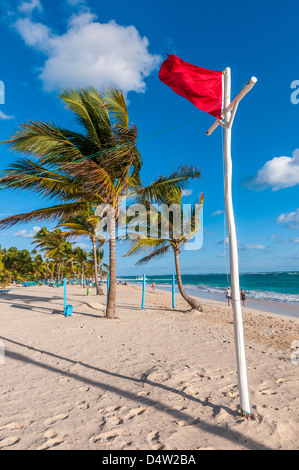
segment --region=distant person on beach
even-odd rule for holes
[[[152,282],[152,290],[155,291],[155,284],[156,283]]]
[[[225,295],[226,295],[226,297],[228,300],[228,306],[230,306],[231,299],[232,299],[231,289],[229,286],[228,288]]]
[[[245,289],[241,289],[241,294],[240,292],[241,298],[241,300],[243,304],[243,307],[245,307],[246,301],[246,294],[244,290]]]

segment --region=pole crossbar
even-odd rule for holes
[[[219,125],[223,126],[224,128],[228,125],[232,126],[236,110],[239,103],[253,87],[257,82],[257,77],[252,77],[249,81],[238,94],[234,99],[234,100],[227,105],[225,103],[230,101],[230,94],[228,98],[226,94],[225,94],[224,104],[223,117],[232,111],[233,111],[230,117],[233,120],[229,123],[225,120],[223,123],[222,119],[217,119],[208,130],[206,133],[208,136],[212,134]]]

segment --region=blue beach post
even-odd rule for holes
[[[64,278],[64,315],[65,317],[70,316],[72,316],[73,308],[73,306],[71,305],[67,305],[66,290],[66,278]]]
[[[110,281],[110,277],[109,272],[108,270],[107,279],[107,305],[108,303],[108,297],[109,291]]]
[[[175,308],[175,275],[173,275],[172,284],[172,307]]]
[[[143,275],[143,283],[142,298],[142,308],[144,311],[145,307],[145,295],[146,281],[146,277],[144,273]]]

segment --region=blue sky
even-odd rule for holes
[[[217,71],[231,66],[233,96],[254,74],[259,82],[239,106],[233,129],[233,193],[241,271],[299,270],[299,153],[298,128],[299,106],[291,102],[292,82],[299,79],[297,43],[297,21],[298,3],[292,0],[285,2],[253,1],[244,8],[240,1],[222,2],[215,0],[211,3],[185,0],[183,8],[181,2],[151,1],[110,2],[68,0],[52,1],[46,0],[0,1],[1,21],[1,66],[0,79],[5,83],[5,104],[0,104],[0,140],[8,138],[17,125],[28,120],[52,121],[70,127],[75,127],[72,117],[61,105],[56,95],[62,86],[85,86],[92,84],[102,89],[109,85],[119,86],[128,94],[130,119],[139,127],[139,148],[144,161],[143,179],[146,184],[160,174],[167,174],[180,164],[193,164],[201,167],[202,179],[190,185],[191,195],[185,197],[187,203],[197,199],[201,192],[205,193],[204,214],[204,242],[201,250],[181,253],[182,272],[225,272],[224,247],[224,209],[221,129],[208,138],[205,133],[214,120],[159,81],[158,70],[167,54],[176,54],[185,61]],[[0,214],[15,214],[46,206],[47,202],[29,194],[6,190],[0,192]],[[142,273],[173,273],[174,267],[171,255],[142,269],[134,267],[135,258],[122,258],[126,248],[123,244],[119,246],[118,271],[120,275]],[[33,232],[41,223],[16,226],[0,234],[0,244],[4,247],[14,246],[30,248]],[[0,171],[17,157],[0,145]]]

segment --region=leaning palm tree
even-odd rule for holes
[[[104,245],[105,240],[99,233],[98,229],[99,225],[99,220],[95,213],[94,209],[90,206],[83,210],[82,210],[81,214],[75,215],[61,220],[57,227],[67,229],[61,233],[66,238],[71,238],[83,236],[87,236],[89,237],[93,247],[93,252],[94,272],[96,292],[97,295],[102,295],[103,292],[99,285],[98,272],[97,245],[100,246]]]
[[[125,99],[122,91],[111,89],[101,95],[94,87],[84,89],[67,89],[61,93],[60,97],[64,104],[74,115],[82,129],[81,133],[63,128],[51,123],[31,122],[21,125],[10,139],[6,141],[10,148],[25,155],[4,170],[0,183],[0,188],[12,188],[29,191],[55,201],[55,205],[26,213],[8,217],[0,221],[0,228],[8,228],[19,222],[44,221],[60,221],[70,216],[80,215],[84,210],[91,206],[95,208],[103,205],[109,208],[109,258],[110,284],[106,314],[106,318],[115,318],[116,286],[116,241],[115,230],[120,205],[123,199],[137,192],[145,194],[166,191],[171,182],[181,189],[186,183],[190,173],[199,176],[198,169],[181,167],[172,174],[167,180],[159,178],[147,188],[142,188],[141,174],[142,161],[136,146],[137,130],[136,125],[130,125]]]
[[[187,216],[183,212],[181,204],[181,193],[169,191],[161,206],[157,207],[151,205],[147,203],[148,209],[148,213],[145,222],[145,226],[140,228],[142,235],[136,240],[131,242],[133,246],[125,256],[136,255],[145,251],[151,251],[148,255],[139,260],[136,264],[141,265],[161,257],[173,250],[174,255],[177,280],[179,290],[182,296],[190,306],[192,310],[202,311],[202,307],[199,301],[188,295],[185,290],[182,281],[179,258],[181,251],[181,247],[192,239],[195,235],[199,228],[198,210],[201,209],[203,201],[203,194],[200,198],[199,204],[193,206],[190,212]],[[156,238],[150,235],[153,224],[159,226],[159,232]],[[176,210],[177,217],[168,210],[172,207]]]

